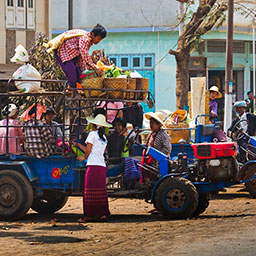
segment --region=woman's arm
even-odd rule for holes
[[[94,144],[88,143],[87,144],[85,148],[84,146],[85,150],[85,155],[84,156],[80,156],[79,155],[78,160],[82,161],[86,159],[87,159],[91,152],[92,146]]]
[[[86,150],[86,146],[83,145],[77,142],[72,142],[73,146],[78,146],[85,154]]]

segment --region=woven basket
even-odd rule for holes
[[[178,143],[180,139],[185,139],[183,140],[188,141],[189,139],[190,131],[188,130],[189,126],[188,124],[184,122],[185,123],[172,124],[168,124],[167,128],[173,128],[171,129],[180,128],[187,128],[187,130],[166,130],[170,138],[170,140],[172,144],[176,144]]]
[[[93,77],[95,78],[84,79],[81,81],[82,85],[83,88],[90,89],[99,89],[103,88],[103,81],[104,77]],[[85,90],[84,93],[85,97],[99,97],[103,95],[103,92],[100,90]]]
[[[130,79],[132,78],[128,79],[127,88],[127,90],[136,90],[136,79]],[[124,98],[128,99],[133,100],[134,98],[135,93],[133,92],[126,92],[126,97]]]
[[[126,78],[105,78],[104,81],[104,88],[112,89],[116,89],[119,91],[109,91],[108,94],[110,98],[116,99],[120,99],[125,98],[126,94],[123,90],[125,90],[127,89],[127,85],[128,81]]]
[[[147,78],[136,78],[136,90],[148,90],[149,84],[149,79]],[[142,100],[144,100],[146,98],[147,94],[148,93],[144,93],[138,92],[136,96],[135,95],[135,100],[137,95],[137,99]]]

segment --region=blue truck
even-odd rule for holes
[[[240,183],[251,183],[254,187],[256,174],[251,172],[256,166],[256,161],[251,161],[245,164],[240,168],[235,158],[237,150],[236,143],[226,144],[224,150],[220,145],[216,148],[216,143],[212,141],[214,127],[197,124],[196,129],[197,143],[188,144],[184,141],[180,141],[174,148],[175,159],[171,160],[170,156],[165,155],[153,148],[147,148],[136,141],[136,137],[128,135],[130,149],[136,147],[148,151],[146,152],[159,162],[158,168],[144,165],[140,168],[147,168],[156,174],[157,180],[138,188],[128,189],[124,186],[122,165],[114,166],[108,166],[107,176],[111,181],[108,187],[108,195],[112,197],[139,198],[151,203],[165,216],[169,218],[189,218],[201,214],[208,207],[211,192]],[[0,219],[11,221],[23,218],[30,208],[39,213],[53,213],[61,209],[65,204],[69,196],[82,196],[86,168],[77,160],[77,156],[71,151],[67,153],[64,147],[66,139],[71,144],[72,139],[77,137],[79,132],[86,127],[82,122],[84,112],[91,108],[93,103],[104,99],[100,98],[72,98],[64,84],[58,92],[52,90],[34,94],[10,91],[12,81],[8,81],[5,92],[0,92],[1,102],[5,100],[5,104],[9,104],[11,100],[31,99],[35,103],[48,97],[54,107],[60,102],[62,107],[58,110],[62,112],[61,127],[64,133],[62,147],[60,151],[46,158],[29,157],[25,151],[15,156],[8,153],[8,146],[5,154],[0,156]],[[120,101],[141,102],[145,99],[124,99]],[[244,178],[248,170],[252,175],[246,181]],[[136,129],[129,134],[134,132],[138,135],[140,130]],[[104,101],[114,100],[105,96]],[[187,148],[191,158],[188,162]],[[61,81],[53,81],[52,84],[59,84]],[[151,94],[144,90],[141,94],[146,93]],[[241,173],[246,173],[241,178]],[[107,89],[104,94],[108,95]],[[118,170],[113,173],[113,169]]]

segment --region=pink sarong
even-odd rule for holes
[[[84,198],[83,202],[84,210],[84,215],[88,217],[99,217],[106,216],[110,215],[108,204],[108,200],[106,188],[106,167],[100,166],[96,166],[90,165],[92,166],[88,166],[85,177]]]

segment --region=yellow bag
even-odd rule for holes
[[[75,37],[81,36],[85,36],[86,35],[82,33],[76,34],[68,34],[62,33],[64,34],[61,34],[51,40],[47,43],[44,43],[43,46],[47,47],[45,48],[50,48],[46,51],[49,53],[54,50],[58,49],[63,43],[65,40]]]

